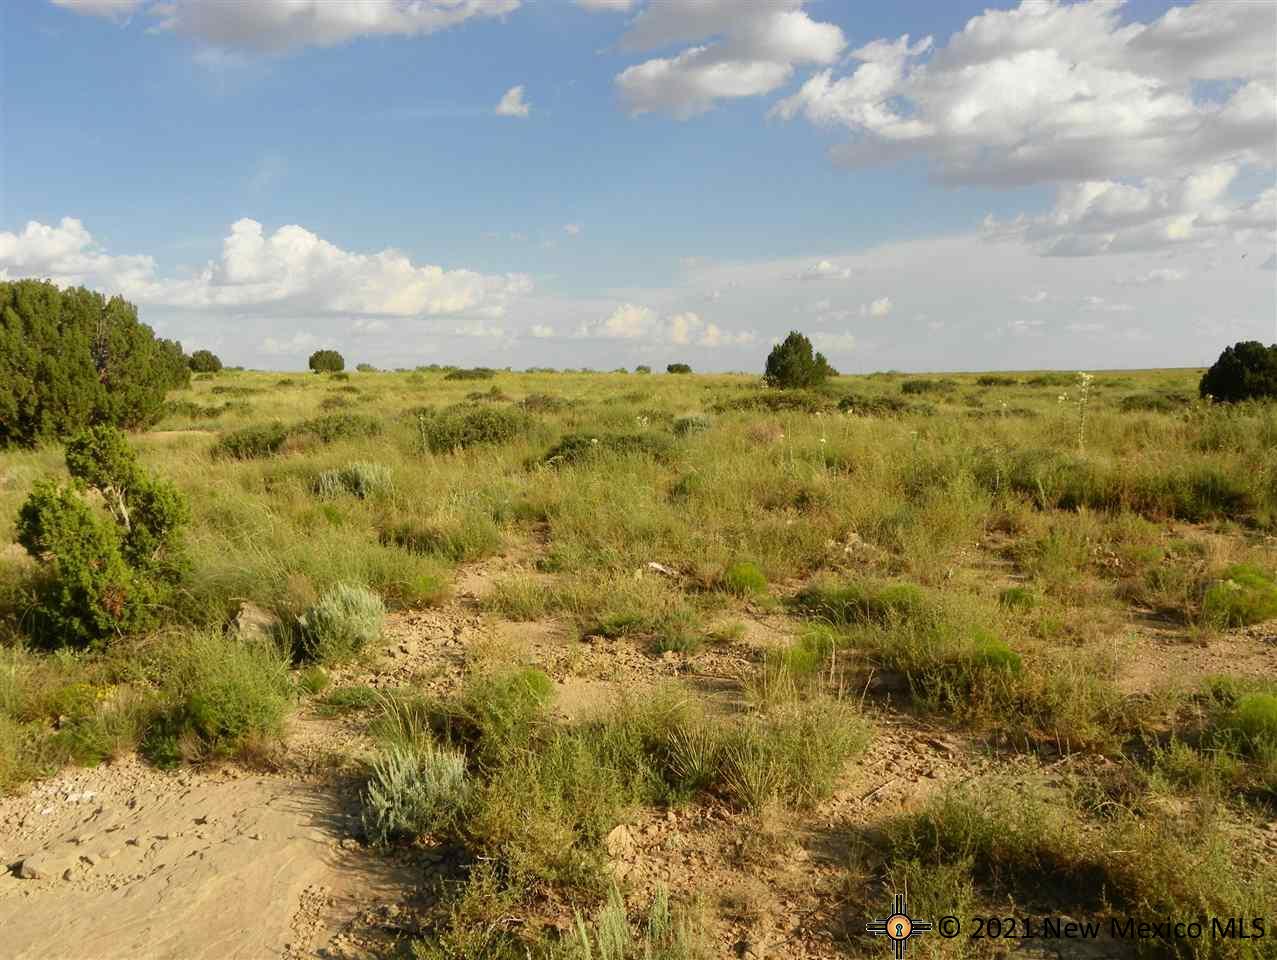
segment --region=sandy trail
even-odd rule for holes
[[[309,956],[341,936],[360,912],[381,901],[396,902],[410,892],[413,878],[393,862],[369,852],[348,839],[354,826],[331,786],[312,786],[289,778],[235,772],[164,774],[131,759],[101,769],[69,771],[0,804],[0,829],[5,863],[24,865],[0,878],[0,930],[4,931],[5,955],[14,958],[132,958],[206,958]]]

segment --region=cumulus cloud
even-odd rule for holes
[[[811,338],[814,345],[823,352],[831,355],[844,354],[849,354],[855,351],[857,347],[857,341],[855,335],[848,333],[816,333]]]
[[[833,63],[845,48],[845,38],[837,25],[815,21],[803,9],[805,0],[777,0],[765,3],[743,3],[738,0],[666,0],[651,3],[636,17],[621,40],[622,50],[649,51],[684,44],[689,45],[672,57],[656,57],[627,68],[615,78],[618,91],[632,115],[661,110],[684,120],[710,110],[719,100],[763,95],[776,89],[789,80],[796,65],[823,65]]]
[[[283,226],[268,235],[259,222],[247,218],[235,222],[224,241],[221,259],[188,276],[156,277],[155,262],[150,256],[114,255],[104,252],[79,220],[65,217],[56,228],[31,221],[20,234],[0,233],[0,275],[6,278],[25,276],[46,277],[64,284],[84,284],[126,296],[138,303],[194,309],[252,309],[277,315],[352,314],[400,316],[465,314],[501,316],[511,300],[531,290],[531,280],[522,274],[489,275],[467,270],[415,264],[403,253],[389,249],[371,255],[343,250],[298,225]]]
[[[1026,0],[1017,9],[985,11],[938,48],[931,39],[876,40],[851,53],[858,66],[844,77],[823,69],[774,109],[779,117],[805,116],[815,123],[846,127],[855,138],[835,152],[842,162],[855,165],[889,162],[917,152],[928,156],[940,177],[955,182],[1006,185],[1055,181],[1104,180],[1134,175],[1171,176],[1187,168],[1222,162],[1272,163],[1275,107],[1273,79],[1277,56],[1271,43],[1276,15],[1272,5],[1199,3],[1190,8],[1175,8],[1153,24],[1122,23],[1120,0],[1065,4],[1054,0]],[[1193,85],[1198,80],[1232,80],[1231,88],[1209,95]]]
[[[850,268],[837,265],[826,259],[821,259],[795,276],[799,279],[818,280],[845,280],[851,278],[852,272]]]
[[[516,85],[507,90],[498,103],[494,112],[499,116],[526,118],[530,113],[531,105],[524,101],[524,85]]]
[[[249,2],[225,2],[221,0],[167,0],[163,3],[138,0],[52,0],[56,4],[81,13],[117,17],[145,8],[157,20],[154,30],[175,32],[214,47],[263,53],[279,53],[308,46],[331,47],[362,37],[387,36],[422,36],[452,27],[474,18],[501,17],[519,8],[521,0],[253,0]]]
[[[712,347],[750,344],[756,339],[752,332],[731,332],[703,319],[696,312],[684,311],[663,316],[649,307],[628,303],[619,305],[604,321],[583,323],[577,334],[582,337],[644,341],[674,345]]]

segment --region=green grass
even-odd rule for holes
[[[1206,591],[1202,603],[1202,615],[1207,622],[1220,627],[1238,627],[1277,618],[1277,580],[1268,572],[1252,564],[1237,564],[1226,568]]]

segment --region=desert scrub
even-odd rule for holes
[[[280,737],[293,694],[288,659],[270,643],[244,641],[214,633],[197,633],[167,649],[157,717],[142,743],[142,752],[159,765],[170,765],[184,759],[190,761],[259,753]]]
[[[864,622],[906,621],[923,617],[930,613],[926,598],[921,588],[909,583],[838,582],[830,580],[824,580],[801,590],[790,602],[796,609],[807,616],[825,620],[838,626]]]
[[[224,435],[213,445],[212,452],[214,458],[245,460],[269,457],[280,452],[288,438],[289,432],[281,422],[263,425],[255,425],[243,428]]]
[[[484,380],[493,379],[496,375],[496,371],[488,368],[472,368],[468,369],[454,369],[450,371],[445,375],[444,380],[451,381],[463,381]]]
[[[1236,564],[1224,570],[1216,582],[1207,588],[1202,601],[1202,615],[1205,622],[1219,628],[1243,626],[1264,621],[1277,617],[1277,582],[1268,572],[1253,564]]]
[[[378,756],[373,762],[368,782],[362,797],[362,822],[369,842],[383,847],[395,839],[446,834],[453,826],[465,807],[470,789],[464,756],[426,742],[415,749],[396,746]]]
[[[702,918],[685,908],[671,904],[667,887],[658,882],[647,911],[635,925],[631,923],[623,898],[615,885],[610,886],[606,903],[587,921],[578,910],[574,917],[572,927],[561,945],[552,948],[547,960],[683,960],[696,960],[710,955],[711,949],[704,933],[705,925]]]
[[[158,609],[190,570],[183,534],[190,517],[188,502],[173,484],[144,470],[121,432],[102,425],[77,434],[66,443],[65,460],[74,486],[65,488],[50,476],[37,480],[18,514],[17,540],[43,569],[32,614],[31,632],[40,642],[81,646],[145,629],[156,621]],[[105,509],[95,507],[85,493],[93,493]]]
[[[712,428],[712,420],[704,414],[691,414],[677,417],[673,420],[671,428],[675,436],[683,437],[692,434],[706,432]]]
[[[316,497],[327,498],[348,494],[363,499],[387,495],[394,489],[392,472],[385,464],[358,461],[336,470],[324,471],[317,476],[312,487]]]
[[[526,749],[545,722],[544,711],[552,696],[553,682],[541,671],[530,668],[471,678],[457,696],[430,704],[431,723],[445,743],[458,748],[474,759],[480,771],[492,771],[516,754]]]
[[[418,419],[419,430],[422,446],[431,453],[440,454],[479,445],[495,445],[507,443],[527,430],[529,419],[518,411],[460,405],[429,415],[423,413]]]
[[[616,456],[644,456],[659,460],[668,459],[673,449],[673,442],[669,436],[652,432],[633,434],[571,434],[563,437],[542,456],[542,462],[549,465],[559,466],[579,463],[607,455]]]
[[[728,565],[722,576],[722,585],[730,593],[744,597],[765,595],[768,589],[766,577],[756,563],[744,559]]]
[[[468,513],[462,516],[430,522],[405,521],[391,525],[382,531],[381,540],[413,553],[434,555],[456,562],[471,561],[498,553],[504,544],[501,530],[490,517]]]
[[[385,606],[380,596],[364,588],[345,584],[339,584],[320,597],[319,601],[300,618],[298,652],[305,659],[323,663],[332,663],[350,659],[366,645],[380,637],[385,615]]]
[[[345,440],[366,438],[379,435],[384,430],[381,420],[371,415],[347,413],[322,416],[303,421],[295,425],[288,431],[290,436],[302,437],[309,436],[324,444]]]

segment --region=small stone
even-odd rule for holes
[[[73,879],[73,871],[71,868],[67,868],[62,875],[62,879],[65,881],[69,881]]]

